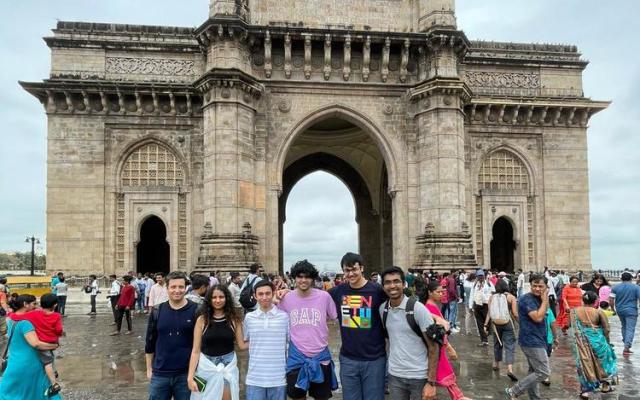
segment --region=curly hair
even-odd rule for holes
[[[199,310],[199,316],[202,316],[204,321],[204,325],[208,326],[214,314],[215,309],[212,304],[213,293],[217,290],[223,293],[225,297],[225,303],[223,309],[227,325],[234,329],[241,320],[240,316],[234,305],[232,296],[228,288],[224,285],[217,284],[209,288],[206,293],[204,301]]]
[[[297,262],[291,267],[290,274],[294,279],[300,275],[305,275],[310,278],[314,280],[318,278],[319,274],[318,270],[316,269],[314,265],[309,262],[305,259]]]

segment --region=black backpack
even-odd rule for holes
[[[245,310],[251,310],[256,307],[257,301],[254,297],[253,287],[255,283],[259,276],[255,276],[252,281],[248,282],[242,290],[239,297],[239,301],[242,306]]]
[[[420,337],[424,344],[427,346],[426,340],[422,332],[415,319],[414,312],[415,305],[418,300],[416,297],[409,297],[405,309],[406,319],[409,325],[416,335]],[[384,307],[382,319],[382,323],[385,337],[388,338],[388,333],[386,327],[386,323],[388,314],[389,304],[389,299],[384,303]]]

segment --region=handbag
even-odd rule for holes
[[[14,322],[12,325],[11,330],[7,344],[7,345],[1,358],[0,359],[0,375],[3,375],[7,367],[8,361],[8,351],[17,323],[18,322]]]

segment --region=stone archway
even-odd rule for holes
[[[168,273],[170,269],[170,246],[166,239],[167,235],[167,230],[163,221],[153,214],[143,222],[140,227],[140,240],[136,247],[136,272],[143,273],[149,272],[152,273],[161,272]]]
[[[327,172],[335,176],[345,184],[353,196],[356,212],[356,222],[358,226],[358,249],[353,249],[360,253],[365,260],[367,269],[372,270],[378,270],[392,264],[391,199],[387,193],[387,180],[385,175],[386,171],[382,171],[380,196],[389,197],[378,202],[383,212],[378,211],[373,208],[374,202],[370,191],[365,181],[358,171],[347,162],[337,156],[322,152],[318,152],[302,157],[288,166],[284,172],[283,181],[283,192],[279,200],[279,265],[283,265],[283,226],[286,221],[286,206],[289,195],[296,183],[310,173],[320,170]]]
[[[490,246],[491,256],[491,269],[494,270],[510,273],[514,273],[514,256],[516,248],[516,243],[514,239],[514,231],[512,223],[506,217],[499,217],[494,223],[492,229],[492,238]]]
[[[334,113],[315,122],[293,140],[287,152],[282,175],[282,193],[278,200],[278,250],[279,264],[282,269],[283,255],[283,225],[286,219],[286,204],[290,191],[297,182],[308,174],[320,170],[330,173],[342,181],[350,191],[355,202],[359,249],[352,249],[362,254],[368,270],[380,270],[393,263],[393,245],[392,200],[389,194],[389,179],[386,160],[376,140],[361,127],[353,122]]]

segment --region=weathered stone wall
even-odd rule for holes
[[[311,1],[285,0],[260,0],[249,2],[252,23],[258,25],[277,25],[292,24],[315,28],[336,27],[349,27],[360,30],[408,32],[414,30],[414,25],[417,20],[414,13],[418,10],[414,0],[333,0]]]
[[[49,115],[48,122],[47,181],[47,247],[48,267],[52,269],[85,273],[102,272],[104,267],[105,225],[105,188],[104,165],[104,118],[84,118],[70,115],[66,116]]]

